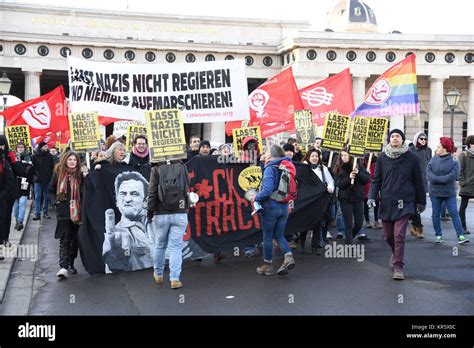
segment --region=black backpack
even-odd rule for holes
[[[170,164],[164,164],[158,167],[158,172],[159,176],[158,195],[159,200],[166,210],[172,210],[170,211],[185,209],[187,208],[187,195],[189,184],[188,172],[183,163],[172,163]]]

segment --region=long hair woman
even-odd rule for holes
[[[124,163],[124,160],[126,156],[126,149],[124,144],[120,142],[117,141],[110,146],[105,153],[105,159],[100,161],[95,162],[94,168],[97,170],[100,169],[102,164],[120,164]]]
[[[80,214],[81,202],[81,189],[83,185],[83,176],[81,172],[80,156],[71,150],[62,155],[59,162],[56,166],[49,188],[50,194],[55,197],[54,202],[56,208],[57,224],[55,234],[55,238],[60,240],[60,246],[59,259],[60,269],[57,275],[58,279],[64,279],[68,277],[68,274],[76,274],[77,272],[74,266],[74,261],[77,257],[78,249],[77,235],[81,218]]]
[[[360,230],[362,226],[364,217],[364,187],[370,180],[370,174],[361,166],[358,163],[354,169],[353,165],[355,159],[348,154],[347,149],[343,149],[340,154],[337,160],[334,173],[335,177],[335,185],[339,188],[338,197],[344,221],[345,244],[352,244],[354,238]]]

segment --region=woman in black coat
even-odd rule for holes
[[[335,185],[339,188],[338,197],[344,220],[345,244],[353,244],[353,238],[358,234],[362,226],[364,217],[364,187],[370,180],[370,174],[361,166],[358,163],[353,170],[354,158],[350,156],[346,149],[343,149],[338,158],[335,168]],[[355,181],[352,183],[352,178]]]

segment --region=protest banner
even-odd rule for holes
[[[144,120],[143,121],[132,120],[134,121],[118,121],[114,122],[113,127],[113,134],[119,137],[123,135],[126,135],[127,133],[128,126],[133,125],[137,125],[141,126],[146,127],[146,124]]]
[[[254,127],[249,127],[237,128],[233,129],[234,152],[236,156],[240,158],[244,156],[244,148],[243,150],[244,141],[247,137],[251,137],[257,140],[258,151],[261,155],[263,149],[262,146],[262,137],[261,133],[260,126],[252,126]]]
[[[312,110],[298,110],[294,112],[294,120],[295,124],[296,136],[297,140],[302,147],[303,150],[306,151],[314,145],[315,139],[315,135],[312,120]]]
[[[130,125],[127,127],[126,140],[126,148],[127,152],[131,152],[133,147],[133,142],[136,136],[141,135],[147,136],[147,131],[146,126],[134,125]]]
[[[349,154],[356,156],[364,155],[365,151],[367,135],[368,127],[368,118],[360,116],[355,116],[352,122],[352,129],[349,144]]]
[[[11,150],[16,152],[16,145],[21,142],[21,143],[25,144],[25,148],[28,152],[32,153],[31,139],[29,130],[29,126],[25,125],[20,126],[15,126],[5,127],[6,136],[7,138],[9,147]]]
[[[95,62],[68,56],[71,112],[84,112],[95,109],[100,116],[145,121],[144,111],[171,109],[181,109],[184,123],[225,122],[249,119],[248,91],[244,59],[206,62],[190,64],[148,64]]]
[[[350,122],[351,120],[349,116],[347,116],[335,113],[327,113],[324,125],[322,140],[322,147],[330,149],[339,151],[343,148],[346,143],[348,136],[350,128]]]
[[[366,141],[366,150],[372,152],[381,152],[385,139],[386,134],[388,129],[388,119],[384,118],[369,118],[368,129]]]
[[[155,162],[176,159],[186,158],[186,142],[183,123],[180,110],[174,109],[167,110],[155,110],[146,112],[147,132],[149,136],[150,158],[150,162]]]
[[[98,150],[100,147],[100,134],[98,116],[97,112],[85,112],[81,113],[69,113],[69,120],[71,140],[71,150],[78,152],[85,152]]]

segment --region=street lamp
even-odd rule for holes
[[[457,89],[453,87],[450,91],[446,93],[445,97],[448,105],[450,107],[451,113],[451,131],[450,136],[451,134],[451,140],[452,138],[454,142],[453,136],[454,120],[454,112],[461,98],[461,94]]]

